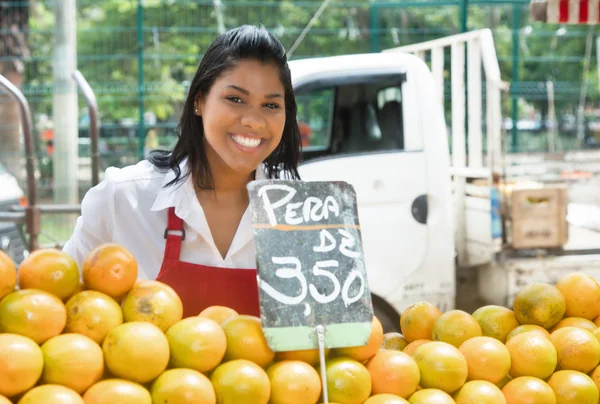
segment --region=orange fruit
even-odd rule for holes
[[[496,386],[490,382],[479,380],[469,381],[458,390],[454,396],[455,404],[506,404],[505,398],[501,390]]]
[[[178,322],[169,328],[166,335],[170,348],[170,367],[175,368],[187,368],[195,370],[199,372],[207,372],[213,370],[223,359],[226,349],[227,341],[225,333],[218,323],[209,318],[201,317],[189,317]]]
[[[152,399],[150,393],[142,385],[127,380],[119,379],[106,379],[95,384],[88,389],[83,396],[83,398],[86,404],[104,404],[108,403],[129,404],[152,404]]]
[[[596,325],[596,326],[600,327],[600,315],[598,316],[597,317],[593,319],[593,321]]]
[[[547,382],[554,392],[558,404],[597,404],[599,400],[599,392],[593,380],[586,374],[572,370],[561,370],[554,373]]]
[[[401,314],[400,323],[402,334],[407,341],[410,342],[420,339],[432,339],[432,334],[434,323],[438,317],[442,315],[441,311],[435,306],[426,302],[418,302],[407,307]]]
[[[224,360],[227,361],[238,359],[244,359],[252,361],[262,367],[266,367],[274,358],[275,354],[269,347],[262,331],[261,321],[258,317],[247,315],[240,315],[228,319],[223,322],[221,326],[225,332],[227,344]]]
[[[206,404],[216,404],[215,391],[209,379],[203,374],[195,370],[179,368],[180,369],[170,369],[161,374],[153,383],[151,388],[152,400],[155,403],[183,403]]]
[[[467,361],[459,350],[452,345],[444,342],[433,341],[429,343],[419,346],[414,353],[413,357],[419,367],[421,376],[420,386],[424,388],[433,388],[442,390],[450,394],[456,391],[466,382],[468,374],[468,368]]]
[[[589,374],[590,378],[593,380],[600,392],[600,366],[598,366],[590,373]]]
[[[12,333],[26,336],[34,340],[37,344],[41,344],[50,338],[61,333],[65,327],[67,318],[66,309],[61,300],[56,296],[44,291],[32,289],[14,291],[0,301],[0,332],[5,333]]]
[[[433,340],[448,343],[458,348],[467,340],[474,337],[482,336],[482,330],[478,322],[469,314],[461,310],[452,310],[443,314],[435,321],[432,333]]]
[[[150,323],[144,322],[132,322],[122,324],[109,332],[102,345],[106,365],[112,375],[139,383],[147,383],[159,376],[168,366],[170,351],[168,340],[158,327]]]
[[[509,382],[514,379],[508,374],[506,374],[508,375],[499,382],[495,385],[501,389]]]
[[[34,386],[41,376],[43,368],[43,355],[38,345],[32,339],[19,335],[5,333],[7,334],[0,334],[0,395],[4,395],[10,397],[20,394],[28,390]]]
[[[502,389],[502,391],[505,397],[507,404],[521,404],[526,403],[555,404],[557,403],[555,395],[552,389],[547,383],[540,379],[535,377],[524,376],[516,378],[507,383]]]
[[[101,379],[104,371],[104,360],[102,350],[98,344],[89,338],[85,336],[77,334],[63,334],[54,337],[45,342],[41,347],[44,358],[44,368],[42,376],[42,381],[46,384],[59,384],[70,388],[78,393],[82,393],[95,383]]]
[[[593,321],[580,317],[567,317],[559,321],[555,326],[550,329],[550,333],[551,333],[561,328],[568,327],[576,327],[581,328],[585,330],[592,331],[598,328]]]
[[[121,308],[115,300],[100,292],[88,290],[80,292],[71,297],[66,304],[67,316],[67,320],[64,332],[69,333],[76,333],[84,335],[90,338],[97,343],[101,344],[108,332],[123,323],[123,318]]]
[[[495,338],[482,336],[473,338],[464,342],[459,349],[467,361],[468,369],[468,380],[483,380],[495,384],[499,383],[507,376],[511,366],[511,358],[510,353],[504,344]]]
[[[520,334],[527,332],[533,332],[540,336],[544,337],[549,338],[550,334],[546,329],[537,325],[528,324],[524,325],[521,325],[512,330],[508,335],[505,342],[507,342],[513,337]]]
[[[406,398],[415,392],[419,384],[420,378],[420,373],[419,368],[413,358],[403,352],[388,350],[379,350],[376,355],[367,362],[366,367],[371,376],[372,384],[372,394],[378,394],[387,393]]]
[[[492,337],[504,343],[508,334],[517,327],[520,326],[513,311],[503,306],[489,305],[477,309],[471,316],[477,321],[481,328],[483,336]]]
[[[583,272],[572,272],[562,277],[556,284],[557,289],[562,293],[565,298],[566,304],[565,316],[570,317],[579,317],[592,320],[600,314],[600,286],[596,280],[589,275]]]
[[[559,322],[564,316],[566,308],[566,303],[565,298],[559,290],[554,286],[548,284],[538,283],[533,283],[526,286],[517,293],[514,300],[513,307],[514,312],[520,324],[531,324],[538,325],[546,329],[549,329]]]
[[[20,289],[34,289],[43,290],[56,296],[61,300],[65,300],[74,294],[79,286],[80,280],[80,275],[77,263],[70,255],[60,250],[49,248],[35,250],[25,258],[19,267],[18,274],[18,280]]]
[[[18,402],[18,404],[85,404],[81,396],[74,391],[64,386],[60,385],[47,384],[36,387],[28,391]]]
[[[384,333],[384,336],[382,344],[381,349],[386,349],[391,350],[402,351],[409,343],[403,335],[399,333],[394,332]]]
[[[271,386],[270,404],[313,404],[318,402],[321,392],[321,380],[319,375],[315,369],[307,363],[299,361],[282,361],[274,364],[269,367],[267,371]]]
[[[371,394],[372,383],[370,375],[367,369],[359,362],[350,358],[338,357],[331,360],[326,363],[326,373],[328,393],[328,397],[331,402],[337,402],[347,404],[362,404]]]
[[[147,280],[136,284],[130,291],[122,302],[123,317],[125,322],[140,321],[150,322],[158,327],[165,332],[174,324],[181,320],[183,315],[183,307],[181,299],[171,287],[161,282],[157,281]]]
[[[441,390],[437,389],[423,389],[414,393],[409,399],[409,404],[456,404],[452,397],[445,392]]]
[[[556,349],[552,343],[548,338],[542,337],[534,333],[523,333],[512,338],[506,343],[506,347],[510,353],[511,357],[511,367],[509,373],[511,377],[530,376],[537,377],[541,379],[545,379],[553,373],[557,364],[557,354]]]
[[[374,356],[381,347],[383,340],[383,329],[379,320],[374,315],[372,322],[371,334],[367,343],[365,346],[359,346],[333,349],[336,356],[352,358],[360,362],[363,362]]]
[[[128,292],[135,285],[138,275],[138,266],[135,257],[125,248],[117,244],[107,243],[99,246],[92,250],[85,258],[82,265],[82,277],[86,288],[90,290],[95,290],[106,294],[113,298],[117,298]]]
[[[392,394],[377,394],[368,398],[363,404],[407,404],[410,403],[403,398]]]
[[[271,393],[269,377],[263,368],[253,362],[243,359],[238,359],[221,364],[215,369],[210,378],[216,394],[217,403],[221,404],[230,403],[240,403],[267,404]]]
[[[314,366],[320,363],[320,355],[318,349],[309,349],[307,350],[283,351],[275,352],[275,361],[294,360],[301,361],[309,364]],[[327,349],[326,348],[324,352],[326,359],[331,349]]]
[[[422,345],[429,342],[433,342],[431,340],[419,339],[420,340],[415,340],[409,343],[402,351],[410,356],[414,356],[414,353],[417,348]]]
[[[212,306],[208,307],[202,311],[198,316],[203,317],[207,317],[213,320],[219,324],[225,320],[231,317],[237,316],[239,313],[233,309],[224,306],[220,306]]]
[[[574,327],[565,327],[555,331],[550,335],[550,340],[556,349],[558,360],[557,370],[574,370],[586,373],[591,372],[600,362],[600,342],[593,334],[586,330]]]
[[[12,292],[15,288],[17,281],[17,275],[15,263],[13,261],[7,254],[0,250],[0,299]]]

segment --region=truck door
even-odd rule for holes
[[[298,117],[303,139],[303,161],[299,170],[302,180],[329,181],[341,180],[352,184],[356,191],[364,251],[371,291],[384,298],[403,284],[403,279],[421,267],[428,247],[427,218],[427,193],[426,164],[417,103],[405,102],[405,74],[388,74],[361,77],[321,79],[314,85],[299,86],[296,91],[298,107]]]

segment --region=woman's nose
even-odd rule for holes
[[[242,116],[241,121],[242,125],[255,130],[264,128],[266,124],[266,121],[262,113],[253,108],[245,111]]]

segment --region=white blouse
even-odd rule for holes
[[[249,206],[244,213],[225,259],[221,255],[215,244],[202,208],[196,197],[191,174],[184,182],[166,188],[163,186],[175,178],[174,171],[161,172],[148,161],[144,160],[135,165],[120,169],[112,167],[106,170],[103,181],[88,191],[81,204],[81,216],[77,219],[74,231],[63,250],[68,253],[81,265],[87,254],[98,245],[109,242],[125,246],[137,259],[140,279],[156,279],[163,262],[165,243],[164,233],[167,225],[168,207],[175,207],[175,212],[184,222],[186,236],[181,248],[180,260],[192,263],[218,267],[237,268],[256,268],[256,253]],[[266,174],[262,166],[256,170],[256,179],[266,179]],[[185,160],[180,166],[182,175],[188,171]]]

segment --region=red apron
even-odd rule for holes
[[[219,305],[229,307],[241,314],[260,316],[258,295],[257,274],[255,269],[237,269],[207,266],[180,261],[181,242],[185,239],[185,232],[182,219],[175,214],[174,208],[170,207],[168,213],[168,225],[165,231],[166,243],[162,267],[156,279],[172,287],[178,294],[182,300],[184,312],[182,317],[196,316],[204,309],[210,306]]]

